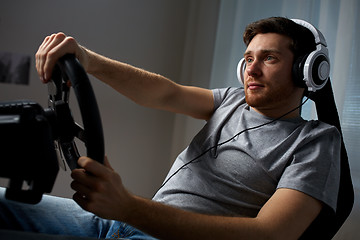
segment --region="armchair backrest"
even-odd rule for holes
[[[325,87],[310,97],[315,103],[317,112],[318,119],[333,126],[337,127],[341,135],[340,183],[339,188],[336,213],[334,214],[332,210],[325,206],[319,215],[305,232],[300,239],[332,239],[341,227],[351,212],[354,202],[354,192],[352,183],[348,158],[343,138],[338,114],[330,81],[328,81]]]

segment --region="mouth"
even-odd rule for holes
[[[248,83],[247,84],[247,88],[250,90],[256,90],[260,89],[264,87],[264,85],[256,82],[250,82]]]

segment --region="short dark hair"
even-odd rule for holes
[[[260,20],[259,20],[248,25],[245,30],[243,37],[244,43],[248,46],[252,39],[258,34],[275,33],[287,36],[292,39],[292,44],[290,45],[290,49],[294,55],[294,60],[307,54],[311,52],[316,49],[316,45],[314,36],[310,30],[302,26],[287,18],[281,17],[272,17]]]

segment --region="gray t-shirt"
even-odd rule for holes
[[[291,188],[305,193],[323,202],[336,211],[336,207],[340,170],[340,135],[336,128],[319,121],[306,121],[301,118],[279,120],[275,121],[256,112],[246,104],[243,89],[235,88],[213,90],[215,102],[215,111],[212,117],[184,151],[178,156],[169,173],[168,177],[188,162],[194,160],[192,163],[183,168],[170,179],[154,196],[154,200],[169,205],[191,211],[202,213],[227,216],[240,216],[255,217],[260,209],[278,188]],[[217,146],[238,134],[233,140]],[[244,130],[261,125],[261,127],[250,130]]]

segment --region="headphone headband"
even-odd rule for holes
[[[290,19],[294,22],[310,30],[314,36],[316,45],[317,44],[321,44],[326,47],[327,47],[327,44],[324,36],[319,30],[309,23],[303,20],[299,19]]]

